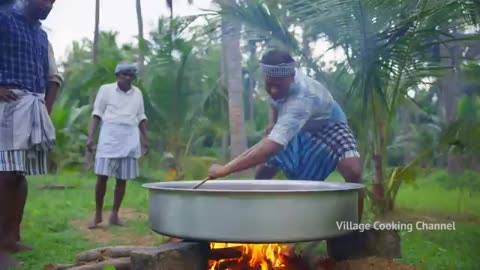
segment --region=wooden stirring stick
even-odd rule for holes
[[[234,159],[232,160],[226,165],[224,166],[227,166],[232,163],[241,158],[245,156],[253,150],[259,144],[257,144],[248,149],[243,153]],[[204,180],[192,188],[195,189],[196,189],[205,183],[210,180],[213,180],[210,177],[206,177]]]

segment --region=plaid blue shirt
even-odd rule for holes
[[[277,121],[269,135],[269,139],[286,147],[290,140],[296,136],[302,130],[314,132],[320,129],[329,121],[338,122],[346,122],[346,116],[327,88],[319,82],[305,75],[297,69],[294,81],[291,86],[287,97],[281,100],[270,100],[271,105],[277,110],[278,114]]]
[[[9,86],[36,93],[45,93],[48,82],[48,73],[49,69],[48,60],[48,38],[46,32],[41,27],[40,22],[34,23],[27,21],[21,12],[15,8],[8,8],[10,9],[0,11],[0,86]]]

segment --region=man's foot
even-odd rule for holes
[[[93,221],[88,225],[88,229],[93,229],[98,228],[98,224],[99,224],[103,221],[102,219],[102,215],[100,215],[96,214]]]
[[[23,262],[17,260],[4,251],[0,251],[0,270],[5,270],[19,267],[23,265]]]
[[[109,224],[115,226],[124,226],[123,222],[121,222],[118,216],[118,214],[112,214],[109,219]]]

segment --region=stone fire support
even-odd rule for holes
[[[337,261],[347,260],[357,258],[363,258],[371,256],[375,256],[387,258],[402,258],[401,249],[401,242],[399,230],[375,230],[373,229],[361,232],[357,231],[330,240],[332,257]]]

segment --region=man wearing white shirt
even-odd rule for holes
[[[147,141],[146,118],[142,92],[131,83],[136,77],[137,71],[136,64],[118,64],[115,70],[117,82],[101,86],[95,100],[87,145],[89,151],[93,152],[94,138],[99,122],[103,123],[100,130],[98,145],[95,156],[95,172],[97,179],[95,196],[96,200],[96,211],[93,222],[88,227],[94,229],[102,220],[103,203],[108,177],[116,177],[116,182],[113,206],[109,221],[110,225],[121,225],[118,214],[120,206],[124,196],[126,184],[126,180],[135,178],[139,176],[138,160],[141,156],[141,141],[146,155],[149,148]]]

